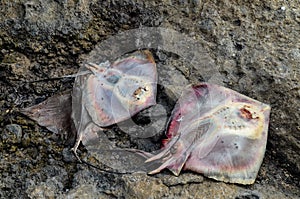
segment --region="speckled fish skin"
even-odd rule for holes
[[[94,139],[94,133],[88,131],[90,125],[101,127],[106,127],[125,120],[131,117],[140,111],[148,107],[156,104],[157,73],[156,69],[156,65],[150,51],[146,50],[142,51],[139,51],[126,58],[120,59],[111,64],[108,61],[100,64],[90,63],[86,63],[84,70],[88,70],[92,73],[85,75],[81,75],[77,77],[73,88],[72,101],[72,116],[77,132],[77,140],[73,150],[75,153],[80,142],[82,140],[84,145],[89,139]]]
[[[171,116],[167,133],[167,139],[163,141],[163,148],[158,154],[154,155],[147,153],[140,153],[150,158],[145,162],[150,163],[156,163],[160,162],[160,166],[149,173],[154,174],[166,168],[173,172],[176,176],[180,174],[181,170],[189,170],[201,173],[210,178],[221,181],[233,183],[248,184],[254,183],[264,156],[266,145],[270,110],[270,106],[250,98],[232,90],[217,85],[206,83],[202,83],[198,85],[190,86],[186,88],[176,104]]]

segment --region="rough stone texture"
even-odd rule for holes
[[[300,89],[300,10],[298,1],[228,1],[149,1],[145,2],[138,0],[110,1],[84,0],[77,1],[50,0],[0,0],[0,164],[0,198],[105,198],[212,198],[299,198],[300,151]],[[96,44],[117,33],[141,26],[162,27],[176,30],[201,42],[221,74],[223,85],[263,102],[270,104],[272,108],[269,135],[266,155],[255,184],[250,186],[241,186],[214,181],[193,173],[184,173],[177,178],[167,171],[155,176],[148,176],[144,174],[120,174],[102,171],[77,162],[66,150],[61,139],[53,138],[52,134],[20,114],[19,109],[42,101],[53,94],[72,88],[73,78],[56,78],[65,75],[76,73],[80,64]],[[167,109],[169,115],[177,95],[174,91],[187,83],[206,80],[205,75],[200,73],[201,68],[196,66],[191,67],[188,60],[183,61],[174,54],[156,49],[152,49],[161,77],[161,84],[179,82],[170,89],[159,87],[160,93],[158,99]],[[142,148],[157,148],[160,136],[146,141],[131,139],[121,133],[117,128],[113,128],[109,133],[126,147],[131,146]],[[82,158],[88,155],[84,147],[80,147]],[[162,66],[169,66],[170,73]]]

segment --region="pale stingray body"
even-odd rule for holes
[[[85,64],[80,68],[73,87],[72,98],[69,93],[62,95],[57,95],[49,98],[45,101],[37,105],[22,110],[22,112],[43,126],[56,133],[61,133],[64,131],[72,131],[76,136],[76,141],[73,150],[76,156],[76,151],[81,141],[84,144],[90,140],[96,138],[95,133],[100,129],[125,120],[131,117],[140,111],[152,105],[156,104],[156,99],[157,77],[156,65],[150,51],[138,51],[124,58],[118,60],[111,64],[108,62],[98,64],[92,63]],[[75,130],[71,128],[72,121],[75,127]]]
[[[172,113],[167,133],[167,139],[163,141],[163,147],[160,152],[155,155],[143,152],[138,152],[149,158],[146,162],[150,165],[154,163],[160,163],[159,167],[149,172],[151,174],[155,174],[166,168],[172,171],[175,175],[179,175],[181,170],[190,170],[201,173],[211,178],[222,181],[234,183],[251,184],[254,182],[263,159],[266,147],[268,127],[270,110],[270,106],[257,101],[224,87],[206,83],[202,83],[195,86],[190,86],[184,90],[175,107]]]

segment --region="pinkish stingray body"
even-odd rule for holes
[[[87,76],[79,76],[76,81],[80,83],[79,88],[75,86],[73,92],[73,116],[76,117],[76,113],[78,105],[76,95],[82,95],[81,102],[91,117],[94,123],[102,127],[108,126],[119,122],[129,118],[143,109],[156,103],[156,87],[157,81],[156,66],[152,56],[149,51],[144,51],[124,59],[118,60],[112,64],[106,62],[99,65],[89,63],[85,67],[89,69],[92,73]],[[76,121],[80,121],[79,119],[75,118]]]
[[[160,152],[155,155],[143,152],[138,152],[148,158],[147,163],[158,163],[161,165],[148,173],[155,174],[166,168],[173,172],[175,175],[179,175],[181,170],[190,170],[201,173],[211,178],[222,181],[234,183],[251,184],[254,182],[263,159],[266,145],[270,110],[270,106],[257,101],[224,87],[206,83],[202,83],[195,86],[191,86],[184,90],[182,95],[179,99],[172,113],[167,134],[167,139],[163,141],[163,147]]]
[[[99,127],[105,127],[125,120],[131,117],[140,111],[152,105],[156,104],[156,92],[157,78],[156,65],[150,51],[144,50],[146,51],[139,51],[128,57],[116,61],[112,64],[106,62],[99,65],[90,63],[85,66],[87,69],[91,71],[91,74],[78,76],[75,81],[72,97],[72,116],[77,132],[77,140],[73,149],[75,154],[80,141],[86,142],[90,139],[94,139],[95,132],[91,132],[88,127],[90,125],[96,125]]]
[[[95,133],[100,129],[125,120],[131,117],[140,111],[152,105],[156,104],[156,99],[157,77],[156,65],[150,51],[145,50],[136,52],[127,57],[118,60],[113,63],[105,62],[100,64],[90,63],[84,65],[80,70],[74,84],[73,88],[72,99],[69,94],[53,96],[40,104],[24,109],[22,112],[43,126],[56,133],[63,131],[70,130],[71,117],[76,129],[76,142],[73,149],[76,156],[76,151],[81,141],[85,144],[88,140],[95,139]]]

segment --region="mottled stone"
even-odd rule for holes
[[[171,187],[169,186],[183,185],[195,183],[202,183],[204,178],[203,177],[202,175],[190,173],[182,173],[181,175],[177,176],[166,174],[159,174],[158,176],[166,186]]]
[[[160,198],[164,196],[168,189],[162,182],[160,179],[150,177],[144,174],[134,174],[130,175],[125,175],[121,178],[124,180],[125,186],[124,191],[125,189],[124,195],[127,199],[129,197],[144,198]]]
[[[152,191],[150,196],[154,198],[209,198],[213,197],[226,198],[246,198],[259,196],[261,198],[296,198],[300,196],[299,185],[300,161],[299,147],[300,115],[299,90],[300,74],[299,37],[300,9],[298,1],[269,1],[261,0],[247,1],[235,0],[214,2],[198,1],[144,1],[140,0],[122,1],[83,1],[19,0],[15,1],[3,0],[0,7],[0,125],[1,137],[8,136],[6,125],[16,124],[22,127],[21,144],[18,132],[13,144],[0,142],[0,163],[1,167],[0,180],[0,198],[23,198],[53,194],[56,198],[90,192],[92,196],[119,198],[138,194],[143,197],[148,192],[146,185],[151,185]],[[73,162],[68,158],[72,155],[64,151],[62,145],[48,138],[49,132],[18,114],[18,109],[39,103],[55,93],[67,90],[73,86],[71,78],[50,79],[76,73],[79,65],[96,44],[123,30],[129,30],[141,26],[157,26],[173,29],[190,36],[202,43],[207,52],[207,60],[203,58],[202,62],[213,60],[222,77],[221,84],[257,100],[270,104],[272,108],[266,156],[254,185],[243,187],[212,181],[204,178],[203,182],[194,182],[200,175],[194,175],[165,178],[171,174],[167,172],[153,177],[140,174],[131,178],[136,181],[130,182],[130,176],[102,172]],[[169,115],[176,100],[172,100],[182,85],[204,80],[211,75],[206,76],[198,65],[193,65],[191,60],[182,60],[168,52],[157,53],[155,48],[153,52],[158,66],[158,72],[162,77],[161,85],[175,83],[168,92],[159,87],[158,102],[163,104]],[[158,149],[163,132],[159,132],[160,136],[144,141],[129,138],[115,127],[111,132],[115,138],[111,138],[127,147],[133,146],[142,149],[146,147],[150,150]],[[63,178],[50,179],[54,176],[47,170],[43,170],[48,164],[60,164],[58,171],[66,170]],[[107,48],[118,48],[122,43],[109,43]]]
[[[17,124],[9,124],[11,125],[6,125],[3,133],[1,133],[1,141],[5,143],[12,144],[17,144],[21,142],[22,140],[22,127]]]

